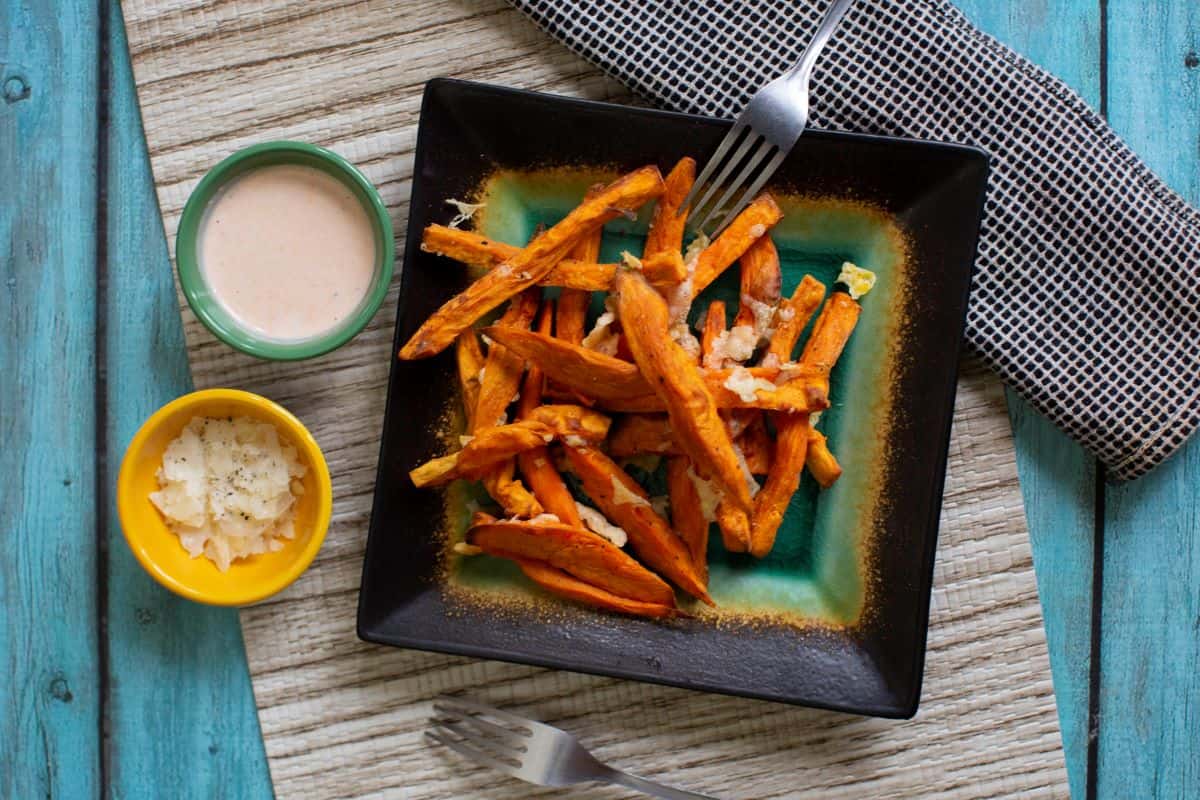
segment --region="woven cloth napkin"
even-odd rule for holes
[[[1134,479],[1170,456],[1200,424],[1200,215],[1154,175],[1093,110],[1063,83],[975,28],[959,11],[943,0],[858,0],[819,59],[813,78],[811,123],[815,127],[972,144],[990,153],[992,167],[967,328],[968,343],[1013,387],[1102,461],[1110,479]],[[509,0],[554,37],[642,95],[669,109],[723,117],[734,117],[754,91],[797,61],[827,5],[826,0]]]

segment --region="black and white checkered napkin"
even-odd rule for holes
[[[1111,478],[1137,478],[1169,456],[1200,425],[1200,215],[1156,177],[1092,110],[1063,83],[975,28],[946,0],[858,0],[818,62],[813,81],[812,125],[822,128],[970,143],[992,155],[992,170],[967,331],[968,341],[1013,387],[1104,462]],[[510,0],[556,38],[640,93],[674,110],[728,117],[735,115],[754,91],[797,61],[828,2],[824,0]]]

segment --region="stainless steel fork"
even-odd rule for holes
[[[733,126],[703,170],[680,209],[690,209],[690,217],[700,221],[688,226],[700,232],[713,215],[721,211],[739,189],[747,187],[710,234],[715,236],[753,199],[784,160],[807,126],[809,115],[809,86],[814,65],[829,39],[854,0],[832,0],[811,41],[796,65],[757,92],[737,117]],[[740,164],[742,169],[726,188],[726,181]],[[708,203],[723,186],[724,190],[715,202]],[[720,166],[720,171],[710,184],[709,179]],[[700,216],[707,206],[707,213]]]
[[[439,697],[433,706],[436,716],[431,719],[426,736],[467,758],[531,783],[546,786],[563,786],[585,782],[604,782],[620,785],[668,800],[717,800],[711,796],[665,786],[615,769],[597,760],[571,735],[559,729],[504,711],[461,698]]]

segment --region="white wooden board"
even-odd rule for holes
[[[278,797],[513,798],[554,795],[473,767],[424,743],[420,734],[433,695],[456,690],[563,725],[619,766],[730,798],[820,797],[1060,797],[1068,789],[1047,652],[1004,397],[996,380],[972,363],[963,365],[937,564],[922,708],[913,721],[883,721],[494,662],[387,649],[359,643],[354,634],[355,605],[378,449],[396,299],[395,286],[378,317],[352,344],[316,361],[279,365],[239,355],[213,339],[181,303],[195,385],[241,387],[272,397],[296,413],[320,440],[334,478],[335,518],[315,566],[281,596],[242,612],[245,641],[272,775]],[[630,101],[626,91],[549,39],[518,13],[496,0],[365,2],[258,0],[125,0],[123,8],[158,195],[170,243],[188,193],[206,170],[236,148],[274,138],[302,139],[334,148],[359,165],[381,190],[403,246],[420,93],[428,78],[445,75],[596,99]],[[617,789],[575,789],[570,796],[604,798],[627,796]]]

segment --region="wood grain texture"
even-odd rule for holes
[[[1103,631],[1100,684],[1099,795],[1173,798],[1200,797],[1200,574],[1200,442],[1193,440],[1166,464],[1134,484],[1105,487],[1105,540],[1102,606]],[[1109,118],[1114,127],[1170,185],[1192,203],[1200,203],[1200,5],[1164,0],[1109,0],[1108,7]]]
[[[1007,395],[1016,446],[1018,470],[1026,505],[1040,595],[1044,613],[1068,771],[1073,796],[1084,798],[1088,764],[1089,715],[1096,474],[1094,459],[1011,390]],[[1100,105],[1100,5],[1094,0],[1061,0],[997,3],[992,0],[956,0],[956,4],[981,28],[1061,78],[1091,104]]]
[[[429,749],[418,734],[435,693],[459,690],[563,724],[621,765],[736,798],[786,796],[808,785],[826,796],[1062,796],[1067,787],[1043,631],[1002,391],[973,367],[964,376],[948,486],[923,709],[910,723],[871,720],[521,666],[377,648],[354,639],[354,612],[387,375],[396,296],[352,346],[303,365],[270,364],[239,356],[213,340],[185,310],[185,330],[196,385],[236,385],[266,394],[294,410],[318,437],[335,476],[334,522],[316,565],[287,592],[241,614],[275,789],[279,796],[527,797],[540,794]],[[202,9],[154,0],[132,0],[123,6],[159,199],[168,232],[173,232],[185,197],[205,169],[236,147],[267,138],[293,137],[328,145],[356,161],[379,186],[399,232],[404,230],[419,93],[426,79],[444,74],[601,99],[626,99],[626,92],[544,36],[520,15],[497,2],[306,4],[244,2]],[[576,796],[617,796],[599,789]]]
[[[141,568],[124,542],[115,509],[115,479],[124,449],[143,420],[163,404],[191,389],[181,325],[139,117],[119,6],[114,2],[107,4],[110,61],[108,78],[106,290],[100,312],[106,316],[107,458],[110,484],[102,501],[109,504],[107,605],[108,671],[114,677],[107,688],[108,755],[107,789],[111,797],[233,798],[271,798],[271,788],[236,611],[198,605],[164,590]]]
[[[97,542],[95,438],[95,269],[97,244],[96,175],[99,23],[94,1],[30,5],[22,0],[0,0],[0,188],[0,363],[5,388],[0,400],[0,674],[0,797],[93,797],[99,790],[101,680],[95,666],[97,655]]]

